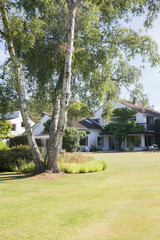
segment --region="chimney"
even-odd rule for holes
[[[138,104],[137,99],[135,96],[133,99],[133,104],[136,105]]]

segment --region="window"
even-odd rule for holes
[[[88,146],[88,135],[86,138],[82,139],[81,138],[80,145],[81,146]]]
[[[136,121],[136,116],[134,116],[130,118],[129,121]]]
[[[21,127],[24,128],[24,124],[25,123],[21,122]]]
[[[154,117],[151,117],[147,116],[147,123],[149,124],[153,124],[154,122]]]
[[[104,146],[104,137],[99,137],[98,136],[97,141],[98,146]]]
[[[119,117],[111,117],[110,119],[110,123],[117,123],[119,121]]]
[[[127,136],[127,147],[134,146],[132,147],[137,147],[141,146],[141,136]]]
[[[12,124],[11,132],[12,131],[16,131],[16,124]]]

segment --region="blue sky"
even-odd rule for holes
[[[145,67],[146,68],[142,70],[142,77],[140,78],[140,82],[142,83],[144,87],[144,91],[148,96],[150,105],[154,105],[156,109],[160,111],[160,66],[153,68],[152,69],[150,64],[146,62],[144,65]],[[153,40],[157,42],[159,49],[159,54],[160,52],[160,15],[159,18],[154,21],[153,24],[153,28],[150,29],[146,32],[144,29],[144,33],[146,33],[151,36]],[[137,18],[137,16],[131,24],[129,24],[134,30],[143,29],[143,22],[144,18]],[[129,95],[127,91],[124,88],[122,91],[121,97],[126,99]],[[140,57],[137,57],[137,58],[134,62],[137,67],[138,67],[143,63],[140,61]]]
[[[148,94],[149,100],[150,105],[154,105],[156,109],[160,111],[160,66],[152,69],[149,63],[145,63],[145,69],[142,70],[142,76],[140,80],[141,83],[143,84],[145,93]],[[147,33],[148,34],[158,43],[159,49],[159,53],[160,51],[160,16],[159,18],[155,20],[153,24],[153,28],[148,30]],[[128,24],[134,29],[137,30],[143,28],[142,21],[143,23],[144,18],[134,18],[132,23]],[[4,44],[0,42],[0,64],[2,64],[5,60],[7,55],[4,50]],[[128,97],[129,99],[129,95],[128,92],[124,89],[123,88],[121,95],[121,97],[126,99]],[[142,64],[141,63],[140,58],[137,58],[134,62],[137,67]],[[127,24],[123,23],[121,23],[125,26]]]

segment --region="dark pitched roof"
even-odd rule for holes
[[[139,103],[135,104],[128,101],[122,100],[120,100],[121,103],[141,113],[145,113],[144,114],[156,117],[160,117],[160,112],[157,111],[152,108],[151,108],[147,106],[143,106],[143,105]]]
[[[15,110],[17,111],[12,111],[14,112],[10,113],[5,114],[5,118],[9,120],[12,119],[18,118],[19,116],[19,110]],[[0,115],[0,120],[1,118],[1,113]]]
[[[97,123],[95,122],[91,119],[84,119],[80,121],[73,121],[72,124],[72,128],[83,129],[101,129],[101,126]]]

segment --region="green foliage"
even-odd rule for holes
[[[144,19],[145,26],[149,27],[159,11],[159,4],[158,0],[154,2],[148,0],[125,1],[83,1],[78,10],[76,18],[76,24],[74,44],[75,50],[73,54],[72,69],[72,78],[71,83],[73,99],[82,99],[90,108],[94,109],[103,101],[105,96],[111,94],[110,100],[115,100],[119,94],[119,90],[123,84],[127,86],[136,82],[139,78],[142,71],[129,63],[137,54],[142,56],[142,60],[148,60],[153,66],[159,63],[159,57],[157,44],[148,36],[141,33],[130,28],[120,26],[119,21],[131,21],[133,16],[140,16],[147,12],[146,19]],[[64,68],[64,59],[66,48],[66,33],[68,14],[68,8],[67,3],[62,0],[56,1],[45,0],[31,1],[17,0],[7,2],[7,7],[11,32],[18,57],[22,60],[24,68],[26,83],[28,90],[37,100],[43,99],[53,101],[53,97],[57,81]],[[30,111],[34,119],[34,109]]]
[[[104,170],[109,167],[108,166],[107,162],[105,161],[94,160],[93,156],[88,155],[83,153],[66,153],[66,154],[59,156],[58,161],[59,168],[64,172],[67,173],[81,173],[94,172]]]
[[[139,102],[144,106],[149,104],[149,99],[147,95],[147,94],[144,93],[144,89],[142,84],[138,83],[134,86],[136,87],[131,91],[130,96],[131,100],[132,98],[132,101],[135,96],[138,102]]]
[[[33,99],[35,100],[30,99],[28,100],[27,101],[27,107],[30,118],[36,123],[37,123],[42,116],[43,111],[44,112],[48,112],[46,113],[50,114],[52,113],[52,107],[53,109],[51,102],[46,99]]]
[[[80,130],[68,128],[66,128],[65,131],[63,138],[62,146],[64,150],[65,148],[67,152],[74,152],[80,149],[80,145],[79,144],[81,139],[85,138],[86,136],[86,132],[84,130]]]
[[[35,165],[33,161],[27,164],[25,162],[21,168],[21,172],[30,173],[30,172],[34,172],[35,170]]]
[[[8,136],[11,131],[11,129],[12,125],[11,125],[10,121],[4,120],[0,120],[0,138],[4,138]]]
[[[84,103],[81,102],[71,101],[69,105],[68,112],[68,123],[70,123],[71,125],[72,120],[76,120],[78,119],[85,118],[89,117],[92,113],[88,106]]]
[[[4,142],[0,140],[0,150],[7,150],[8,149],[8,145]]]
[[[46,154],[46,148],[45,148],[41,146],[40,148],[39,146],[39,150],[44,161]]]
[[[17,99],[17,94],[16,89],[13,72],[12,64],[9,63],[6,67],[6,65],[2,66],[0,64],[0,110],[1,118],[5,118],[5,114],[9,112],[13,112],[14,110],[19,108],[19,105]],[[6,63],[8,61],[7,59]]]
[[[144,132],[145,130],[144,126],[139,124],[135,121],[129,121],[129,119],[133,117],[136,113],[136,111],[134,110],[130,110],[126,108],[118,108],[113,111],[114,116],[118,118],[117,119],[118,123],[111,123],[106,127],[109,131],[110,133],[114,135],[115,139],[119,142],[119,148],[121,148],[121,144],[124,140],[126,135],[130,132]]]
[[[6,150],[0,150],[0,171],[11,171],[15,170],[20,171],[22,168],[23,164],[28,163],[34,160],[33,159],[29,146],[20,146],[18,147],[14,147],[10,149]]]
[[[129,108],[118,108],[113,111],[113,116],[116,117],[117,117],[119,123],[124,122],[126,122],[131,118],[137,113],[137,111],[128,109]]]
[[[51,120],[50,119],[48,120],[43,124],[44,126],[43,134],[44,133],[49,133],[50,129]]]
[[[28,145],[28,143],[27,136],[25,135],[23,136],[18,136],[11,138],[10,137],[9,146],[10,147],[22,145]]]
[[[74,152],[80,149],[80,145],[79,144],[81,139],[85,138],[86,136],[86,132],[82,130],[79,130],[70,128],[66,128],[64,134],[62,144],[63,149],[64,149],[68,152]],[[44,129],[43,133],[49,133],[50,125],[51,124],[51,120],[47,120],[44,124]]]
[[[91,161],[90,161],[83,163],[79,164],[75,163],[59,163],[59,167],[61,170],[62,171],[66,173],[76,174],[79,173],[83,173],[94,172],[101,171],[107,168],[107,164],[103,161],[95,160]]]

